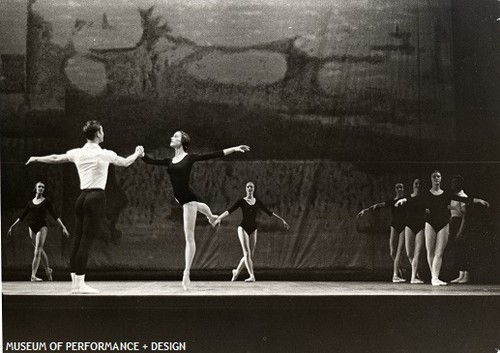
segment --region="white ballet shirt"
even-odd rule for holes
[[[80,187],[82,190],[87,189],[100,189],[104,190],[106,185],[109,165],[110,163],[114,163],[117,157],[116,153],[110,150],[102,149],[98,144],[88,142],[83,147],[70,150],[66,153],[70,161],[76,165],[80,180]]]

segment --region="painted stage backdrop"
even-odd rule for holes
[[[289,231],[282,230],[278,221],[261,214],[255,268],[270,273],[375,273],[380,270],[390,278],[391,259],[388,251],[389,212],[384,210],[356,219],[359,209],[394,197],[394,183],[403,181],[408,194],[414,177],[428,181],[432,168],[443,169],[445,181],[458,172],[472,180],[498,180],[498,168],[487,165],[470,172],[470,165],[441,163],[456,159],[451,13],[450,0],[413,1],[397,0],[216,1],[198,0],[168,1],[132,0],[107,2],[92,0],[13,0],[3,4],[2,78],[0,82],[2,127],[2,255],[4,276],[29,275],[32,252],[26,224],[18,225],[12,238],[5,238],[6,231],[21,213],[35,182],[42,179],[65,224],[73,226],[73,205],[80,190],[74,165],[23,165],[29,156],[61,153],[84,144],[81,127],[90,118],[102,121],[107,136],[103,146],[125,156],[132,153],[136,145],[144,145],[147,153],[158,158],[170,157],[169,138],[179,128],[191,134],[192,152],[201,153],[241,144],[251,145],[251,153],[196,164],[192,176],[193,189],[219,214],[244,195],[245,182],[254,180],[259,198],[292,225]],[[182,228],[182,209],[175,203],[166,169],[138,162],[126,169],[111,167],[107,188],[108,203],[106,225],[94,244],[88,268],[95,273],[150,275],[180,272],[184,264],[184,238]],[[236,231],[241,217],[237,211],[214,230],[203,217],[199,217],[196,233],[198,247],[193,270],[201,274],[221,273],[235,267],[242,255]],[[53,221],[45,248],[56,274],[67,272],[72,239],[65,240]],[[487,199],[487,186],[471,183],[469,189]]]

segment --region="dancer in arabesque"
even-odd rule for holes
[[[190,186],[190,178],[192,167],[195,162],[208,160],[216,158],[220,158],[236,152],[243,153],[247,152],[251,149],[245,145],[241,145],[206,154],[197,154],[187,153],[191,140],[188,134],[182,131],[176,131],[171,138],[170,145],[174,150],[174,158],[154,159],[147,155],[143,156],[143,161],[148,164],[166,166],[172,185],[175,199],[183,208],[183,215],[184,233],[186,242],[185,253],[185,266],[183,274],[182,285],[184,290],[188,290],[191,282],[190,277],[190,271],[196,251],[195,234],[195,228],[197,213],[200,212],[205,215],[214,227],[217,216],[213,214],[209,206],[201,201],[192,190]]]

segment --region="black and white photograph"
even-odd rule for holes
[[[340,352],[437,353],[500,352],[500,0],[0,0],[1,338],[3,352],[131,352],[184,351],[194,353]]]

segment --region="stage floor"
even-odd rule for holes
[[[451,284],[447,286],[435,287],[428,284],[411,284],[407,283],[395,284],[388,282],[330,282],[308,281],[299,282],[285,281],[259,281],[251,283],[240,281],[235,282],[207,281],[193,281],[191,287],[188,291],[184,291],[180,281],[97,281],[86,283],[100,290],[100,293],[92,296],[212,296],[220,297],[229,296],[314,296],[417,296],[500,296],[500,284],[483,285],[475,284]],[[15,281],[15,282],[2,282],[2,293],[6,296],[62,296],[71,295],[70,282],[57,281],[44,282]]]
[[[361,352],[406,353],[448,353],[497,352],[500,348],[500,285],[451,285],[444,287],[434,287],[430,285],[395,284],[388,282],[323,282],[259,281],[254,283],[210,281],[194,281],[189,291],[183,291],[180,281],[90,281],[89,284],[102,291],[95,295],[70,295],[70,282],[57,281],[49,282],[2,282],[3,342],[63,342],[123,342],[135,341],[141,344],[140,352],[157,351],[160,344],[165,348],[185,347],[185,351],[193,353],[275,353],[280,352],[295,353],[357,353]],[[76,352],[71,348],[60,352]]]

